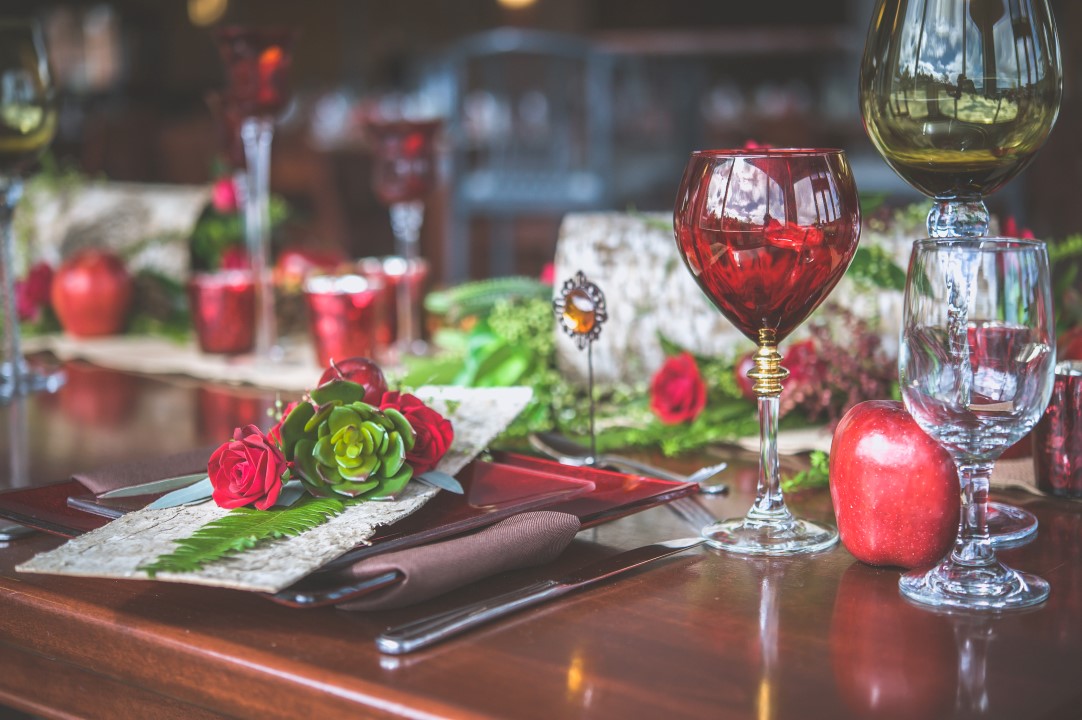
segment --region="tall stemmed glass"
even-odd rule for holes
[[[929,237],[968,237],[988,234],[989,216],[983,198],[1005,185],[1031,161],[1046,139],[1058,115],[1062,90],[1061,60],[1055,24],[1047,0],[878,0],[867,40],[860,75],[860,105],[867,133],[882,156],[902,179],[935,201],[927,220]]]
[[[388,207],[398,255],[406,261],[405,276],[395,284],[398,352],[409,354],[423,354],[425,345],[421,339],[420,305],[416,300],[413,277],[420,274],[414,270],[420,262],[420,233],[424,217],[424,200],[434,186],[437,173],[437,142],[442,120],[432,117],[414,117],[396,102],[380,104],[366,115],[366,131],[374,155],[372,177],[373,185],[379,201]]]
[[[996,557],[985,522],[989,481],[996,458],[1035,426],[1049,401],[1054,380],[1055,342],[1047,249],[1043,243],[1000,238],[970,238],[945,240],[928,239],[915,242],[907,279],[899,363],[900,386],[905,405],[919,426],[948,451],[957,464],[962,490],[962,511],[958,539],[949,556],[931,570],[906,573],[899,582],[903,595],[927,605],[975,609],[1007,609],[1034,605],[1048,597],[1049,587],[1043,579],[1007,568]]]
[[[22,354],[14,285],[12,220],[15,208],[22,194],[22,175],[54,138],[56,127],[56,113],[44,45],[39,28],[32,22],[0,19],[0,246],[0,293],[3,305],[3,343],[0,349],[0,403],[39,390],[55,390],[63,381],[62,374],[41,375],[30,370]]]
[[[868,135],[886,161],[906,182],[934,200],[927,225],[930,238],[986,236],[989,222],[984,197],[1006,184],[1035,157],[1058,117],[1062,91],[1062,70],[1056,26],[1047,0],[1029,0],[1007,3],[994,0],[878,0],[867,40],[860,75],[860,105]],[[1006,503],[990,503],[988,520],[994,543],[1005,545],[1025,540],[1037,531],[1037,519],[1032,513]]]
[[[275,118],[289,100],[288,73],[291,62],[292,31],[283,29],[228,27],[217,31],[216,40],[227,71],[228,83],[223,102],[225,115],[241,116],[240,131],[247,167],[244,197],[246,245],[255,279],[257,315],[254,354],[264,360],[279,360],[283,354],[278,342],[273,279],[270,264],[270,228],[269,207],[270,155]]]
[[[786,507],[780,486],[777,446],[778,400],[787,371],[782,366],[778,346],[828,295],[846,270],[856,250],[861,225],[855,184],[843,150],[768,149],[756,151],[716,150],[693,152],[685,170],[674,211],[675,240],[695,281],[729,321],[759,346],[753,370],[748,373],[757,396],[761,429],[760,474],[756,501],[746,517],[722,521],[703,530],[712,545],[732,552],[767,555],[784,555],[819,551],[831,547],[839,538],[834,528],[795,518]]]

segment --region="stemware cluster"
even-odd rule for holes
[[[901,593],[920,603],[955,608],[1008,609],[1040,603],[1049,593],[1045,580],[1007,568],[997,559],[988,527],[988,486],[993,464],[1002,452],[1034,427],[1048,404],[1054,372],[1055,345],[1047,249],[1042,243],[987,237],[989,218],[983,200],[1022,170],[1043,144],[1058,114],[1062,83],[1057,35],[1046,0],[1007,3],[954,0],[878,0],[865,54],[860,83],[861,109],[869,135],[890,166],[911,185],[935,200],[928,221],[929,239],[915,241],[907,279],[899,363],[900,387],[906,406],[920,427],[948,451],[959,469],[964,503],[957,542],[949,556],[933,569],[903,575]],[[792,517],[778,486],[777,403],[786,375],[777,346],[833,289],[855,253],[860,224],[856,192],[844,154],[838,150],[695,151],[686,166],[674,210],[674,237],[692,276],[721,312],[759,347],[750,376],[758,398],[761,429],[760,480],[755,504],[746,516],[703,528],[713,546],[743,554],[784,555],[824,550],[838,541],[834,529]],[[1014,541],[1035,531],[1035,517],[1005,505],[999,511],[1002,526],[1018,521],[1001,539]]]
[[[983,198],[1006,184],[1034,158],[1056,122],[1062,91],[1062,70],[1056,28],[1047,0],[1008,3],[953,0],[878,0],[861,67],[860,105],[868,135],[886,161],[906,182],[934,200],[927,224],[930,239],[915,244],[908,277],[899,368],[903,399],[919,425],[950,452],[958,466],[964,495],[958,544],[949,558],[929,573],[906,575],[901,584],[904,595],[931,605],[1004,609],[1036,604],[1048,596],[1046,582],[1008,570],[996,561],[992,545],[1021,541],[1036,532],[1037,520],[1031,513],[1009,505],[987,502],[987,487],[993,461],[1034,426],[1048,402],[1054,360],[1047,254],[1043,246],[987,237],[990,219]]]

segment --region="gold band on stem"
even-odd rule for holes
[[[789,375],[789,371],[781,366],[782,357],[778,351],[774,330],[760,329],[759,334],[759,347],[754,356],[755,368],[748,372],[748,377],[754,381],[753,390],[757,396],[763,397],[780,396],[782,389],[782,383]]]

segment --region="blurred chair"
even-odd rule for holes
[[[583,39],[546,32],[504,28],[467,37],[451,47],[444,59],[452,90],[448,134],[451,149],[451,222],[446,238],[444,280],[457,283],[470,274],[473,220],[483,218],[489,222],[491,250],[490,274],[499,276],[515,272],[515,219],[532,215],[561,216],[570,211],[604,207],[608,201],[611,136],[608,60]]]

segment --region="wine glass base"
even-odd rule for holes
[[[781,556],[815,553],[830,549],[838,542],[838,533],[834,528],[805,520],[795,519],[780,523],[755,521],[744,518],[733,518],[703,528],[702,533],[710,546],[732,553],[752,555]]]
[[[31,369],[21,362],[19,366],[19,382],[16,383],[11,363],[4,363],[0,368],[0,404],[9,402],[16,397],[38,392],[54,393],[64,384],[66,377],[62,370],[57,370],[44,373]]]
[[[992,545],[998,548],[1013,547],[1027,542],[1035,537],[1038,527],[1038,519],[1030,512],[1012,505],[996,502],[988,502],[987,527]]]
[[[1034,606],[1046,600],[1049,594],[1049,583],[1034,575],[1013,570],[997,561],[985,566],[967,566],[956,563],[949,557],[929,571],[915,571],[904,574],[899,581],[899,587],[903,596],[917,603],[934,607],[989,611],[1011,610]]]

